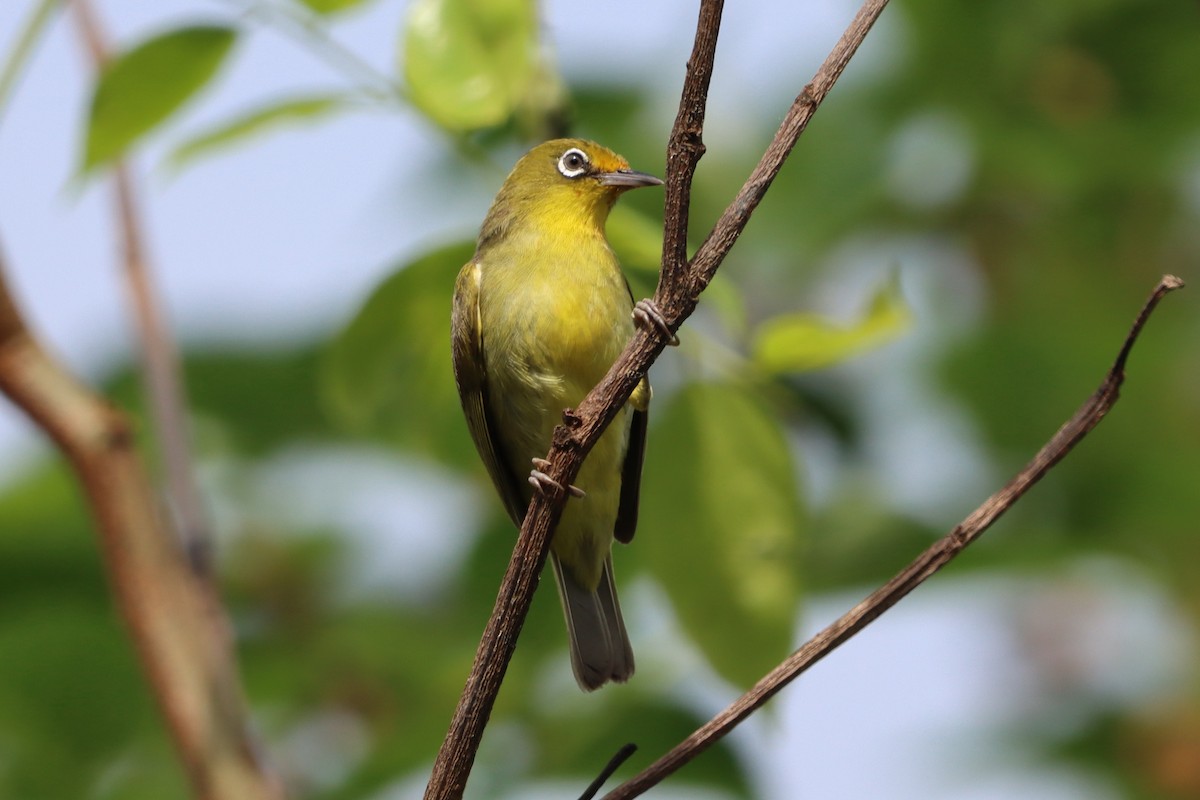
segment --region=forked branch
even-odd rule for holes
[[[885,6],[888,0],[867,0],[812,81],[797,98],[761,161],[690,263],[686,261],[688,199],[692,177],[703,150],[702,129],[723,4],[722,0],[702,0],[692,55],[689,60],[679,111],[668,143],[662,272],[655,298],[674,332],[694,310],[699,296],[734,243],[810,119]],[[529,608],[566,497],[550,498],[534,494],[457,708],[436,759],[425,795],[426,800],[450,800],[461,797],[495,700]],[[563,487],[572,484],[587,453],[626,402],[638,382],[668,343],[664,332],[649,328],[638,331],[604,378],[574,411],[564,412],[564,424],[555,430],[547,473]]]
[[[275,800],[284,796],[282,786],[259,760],[248,731],[246,711],[218,609],[213,609],[206,586],[187,566],[160,510],[158,499],[139,460],[129,420],[63,369],[29,332],[8,291],[5,267],[0,257],[0,390],[54,441],[74,469],[83,488],[97,530],[114,597],[127,624],[152,689],[172,735],[196,797],[205,800]]]
[[[226,617],[206,569],[191,569],[137,453],[130,421],[57,364],[28,330],[7,288],[4,265],[0,262],[0,389],[55,442],[77,473],[95,522],[112,590],[190,782],[194,796],[206,800],[276,800],[285,794],[281,781],[261,762],[249,726]],[[177,355],[151,288],[128,171],[118,165],[115,176],[118,221],[125,252],[126,277],[140,333],[148,387],[175,508],[191,553],[206,555],[203,514],[191,472]],[[99,29],[85,0],[73,3],[85,45],[99,70],[107,54]]]

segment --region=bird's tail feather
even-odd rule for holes
[[[634,658],[623,620],[613,578],[611,555],[605,561],[597,591],[589,591],[577,583],[552,552],[551,559],[559,595],[567,624],[572,665],[575,677],[580,687],[586,691],[597,689],[608,681],[624,682],[634,673]]]

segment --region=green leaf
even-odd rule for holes
[[[276,127],[314,121],[344,107],[346,102],[345,95],[320,95],[309,97],[298,97],[270,104],[221,123],[189,138],[175,148],[167,160],[172,168],[179,168],[199,157],[210,155],[223,148],[241,143],[245,139]]]
[[[118,158],[136,141],[172,115],[214,77],[236,39],[236,30],[227,27],[210,25],[180,28],[155,37],[118,56],[106,66],[100,75],[92,98],[83,164],[86,171]]]
[[[686,632],[721,676],[739,686],[749,686],[789,651],[799,595],[796,550],[805,525],[790,451],[778,420],[745,388],[732,384],[705,383],[685,386],[662,411],[651,411],[658,420],[650,433],[642,492],[643,509],[634,545],[665,589]]]
[[[367,0],[295,0],[311,11],[322,16],[335,14],[355,8],[364,4]]]
[[[416,0],[410,8],[404,38],[403,69],[414,103],[438,124],[453,131],[466,131],[500,125],[515,112],[538,77],[539,56],[536,5],[530,0]]]
[[[754,361],[769,373],[792,373],[821,369],[893,340],[911,326],[911,312],[900,294],[898,277],[893,276],[879,288],[861,318],[849,326],[842,326],[818,315],[802,313],[783,315],[770,319],[759,328],[752,348]]]
[[[473,246],[459,243],[434,252],[402,268],[377,288],[348,327],[334,340],[325,357],[320,380],[323,404],[334,420],[353,433],[382,437],[401,448],[422,453],[456,465],[478,462],[463,419],[452,370],[449,325],[453,287],[459,268],[471,258]]]

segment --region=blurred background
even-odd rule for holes
[[[94,105],[95,79],[65,2],[22,0],[0,4],[0,231],[13,291],[35,329],[66,364],[138,418],[148,459],[156,460],[136,366],[136,342],[121,278],[107,161],[124,151],[134,165],[155,276],[183,348],[198,466],[252,710],[272,757],[302,798],[419,798],[492,602],[514,536],[467,438],[449,370],[448,323],[451,282],[508,167],[531,143],[563,131],[598,140],[659,175],[695,26],[694,2],[576,4],[557,0],[162,0],[151,5],[94,0],[119,56],[139,65],[148,50],[179,68],[139,70]],[[641,748],[618,776],[642,768],[951,527],[1012,475],[1099,385],[1142,301],[1164,272],[1200,279],[1200,22],[1195,4],[1122,0],[895,1],[831,94],[681,336],[651,371],[656,390],[638,538],[613,556],[639,665],[632,683],[583,696],[571,680],[557,598],[539,592],[468,788],[468,797],[575,797],[626,740]],[[1134,351],[1121,401],[1107,420],[975,546],[881,620],[803,676],[728,740],[651,793],[662,798],[1190,798],[1200,796],[1200,321],[1194,287],[1167,299]],[[184,797],[186,787],[111,601],[86,510],[63,462],[12,406],[0,403],[0,796],[27,799]],[[696,244],[741,184],[787,109],[854,13],[855,3],[758,1],[726,8],[691,212]],[[650,294],[656,277],[662,194],[646,190],[623,199],[609,230],[638,297]]]

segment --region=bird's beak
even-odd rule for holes
[[[662,180],[650,174],[628,169],[624,169],[612,172],[600,173],[597,177],[602,185],[625,188],[633,188],[660,185],[664,184]]]

